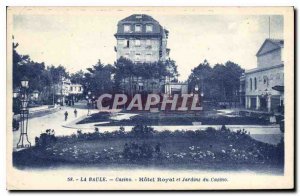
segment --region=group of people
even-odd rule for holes
[[[65,119],[66,122],[68,118],[68,113],[67,111],[64,113]],[[75,119],[77,116],[77,110],[75,108],[74,113]]]

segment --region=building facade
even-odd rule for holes
[[[188,83],[184,82],[168,82],[167,84],[166,82],[165,89],[165,94],[169,95],[180,94],[180,95],[183,94],[188,94]]]
[[[115,48],[117,59],[122,57],[128,59],[137,64],[146,63],[165,62],[169,58],[168,56],[170,51],[167,47],[168,31],[161,26],[158,21],[157,21],[148,15],[142,14],[135,14],[125,18],[118,22],[117,29],[117,33],[113,36],[115,36],[117,42]],[[131,94],[147,92],[148,93],[164,93],[164,86],[166,82],[167,78],[149,78],[135,77],[133,78],[124,78],[122,82],[122,86],[124,93]]]
[[[127,58],[136,63],[164,61],[168,58],[169,51],[170,51],[167,47],[168,31],[165,29],[154,19],[151,16],[143,14],[134,14],[118,22],[117,28],[117,32],[115,36],[117,40],[117,44],[115,48],[117,55],[117,60],[121,57]]]
[[[83,88],[81,84],[77,84],[71,83],[71,81],[70,80],[66,78],[62,78],[60,82],[59,83],[54,85],[54,95],[57,97],[56,102],[62,105],[68,101],[71,101],[73,105],[74,101],[75,102],[79,95],[82,95],[83,91]]]
[[[167,47],[167,43],[169,32],[159,24],[160,23],[148,15],[142,14],[135,14],[125,18],[118,22],[117,29],[117,33],[114,35],[117,41],[115,48],[117,59],[122,57],[128,59],[137,64],[141,63],[145,63],[166,62],[169,58],[170,49]],[[123,79],[123,85],[124,93],[132,94],[145,92],[150,93],[164,93],[170,95],[175,93],[180,94],[187,94],[187,83],[182,83],[178,82],[176,77],[150,78],[134,77],[132,78],[127,78]],[[169,69],[173,69],[170,66]]]
[[[247,109],[260,110],[271,112],[282,112],[284,105],[284,62],[283,58],[284,40],[266,39],[258,51],[256,55],[257,59],[257,68],[246,71],[244,75],[240,78],[241,85],[240,86],[240,91],[241,99],[245,99],[244,105]]]

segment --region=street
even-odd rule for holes
[[[69,135],[76,133],[77,129],[78,128],[68,128],[62,127],[74,121],[76,121],[74,123],[83,118],[87,116],[87,109],[85,109],[86,103],[84,102],[79,102],[73,107],[65,106],[61,106],[61,109],[56,112],[43,116],[29,119],[28,126],[28,138],[31,143],[31,145],[34,145],[35,137],[39,136],[41,133],[45,132],[46,129],[54,129],[55,133],[56,136]],[[13,144],[14,148],[15,148],[18,142],[20,135],[20,128],[18,131],[14,131],[13,134]],[[68,118],[66,122],[64,118],[64,113],[67,111],[68,113]],[[75,107],[77,111],[77,118],[75,118],[74,111]],[[93,113],[96,110],[92,110]]]
[[[75,123],[85,118],[87,115],[86,102],[79,102],[72,106],[63,106],[56,112],[43,116],[29,119],[28,126],[28,138],[32,145],[34,145],[35,137],[39,137],[41,133],[45,132],[46,129],[54,129],[56,136],[71,135],[74,133],[76,134],[78,129],[81,129],[83,133],[86,132],[93,132],[95,127],[96,123],[78,124]],[[277,144],[282,136],[278,125],[272,126],[234,125],[228,125],[227,127],[234,131],[245,128],[244,129],[250,132],[252,137],[257,140],[273,144]],[[158,131],[169,130],[171,131],[187,129],[191,130],[204,129],[208,127],[220,128],[222,126],[195,125],[189,126],[152,126]],[[13,132],[13,141],[14,151],[20,136],[20,130]],[[100,128],[99,128],[101,132],[106,131],[111,132],[120,128],[117,126],[105,126]],[[120,116],[124,118],[128,118],[128,115],[131,116],[135,114],[124,114],[117,117],[113,116],[111,118],[115,120],[121,120]],[[133,126],[124,126],[125,131],[130,131]],[[66,122],[64,119],[64,114],[67,110],[68,114],[68,118]],[[74,112],[75,107],[77,111],[77,118],[75,117]],[[90,113],[95,113],[99,110],[93,109]]]

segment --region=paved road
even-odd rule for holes
[[[81,119],[79,118],[84,118],[87,114],[87,109],[84,108],[85,103],[83,102],[81,103],[77,103],[76,107],[77,113],[77,118],[75,118],[74,112],[74,108],[72,107],[63,106],[56,112],[43,116],[29,119],[28,124],[28,134],[29,140],[33,146],[34,144],[34,138],[39,135],[47,129],[54,129],[55,131],[55,135],[71,135],[72,133],[76,133],[77,129],[78,128],[74,128],[72,129],[63,127],[63,126],[72,122],[73,121],[77,121]],[[20,130],[14,132],[13,137],[13,142],[14,148],[17,144],[20,136]],[[69,113],[67,121],[65,121],[64,117],[64,113],[67,111]],[[91,111],[96,113],[96,110]]]
[[[76,133],[78,129],[82,129],[83,132],[94,132],[94,123],[84,124],[80,125],[76,125],[76,122],[84,118],[87,114],[87,109],[85,108],[85,104],[86,103],[82,102],[77,104],[73,107],[68,107],[66,106],[62,107],[56,112],[43,116],[35,118],[29,119],[28,130],[28,134],[29,140],[33,146],[34,144],[34,138],[39,135],[47,129],[55,129],[55,136],[70,135]],[[253,134],[254,138],[265,142],[272,143],[276,143],[280,141],[281,135],[278,125],[277,127],[262,127],[258,126],[258,127],[246,125],[242,126],[232,125],[228,127],[234,130],[244,128],[249,131]],[[201,128],[201,129],[205,129],[206,126],[202,125],[196,126],[154,126],[156,130],[163,130],[167,129],[171,130],[182,129],[187,129],[193,130]],[[15,131],[13,135],[13,142],[14,148],[17,144],[19,139],[20,131]],[[115,126],[110,127],[99,127],[101,131],[113,131],[119,128]],[[66,110],[69,113],[67,122],[64,119],[64,114]],[[74,107],[75,107],[78,111],[77,118],[75,118],[74,112]],[[132,130],[130,126],[125,127],[126,131]],[[92,113],[98,112],[97,110],[93,110]],[[261,136],[254,136],[259,135]]]

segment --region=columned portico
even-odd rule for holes
[[[267,99],[267,108],[268,112],[271,112],[271,96],[268,96]]]
[[[282,52],[284,48],[284,40],[266,39],[257,53],[257,67],[253,69],[246,70],[245,74],[241,76],[240,81],[240,92],[245,92],[245,105],[247,109],[254,110],[259,110],[267,112],[282,112],[284,108],[284,59],[282,56]]]
[[[259,110],[260,108],[260,97],[258,96],[256,96],[256,109]]]

